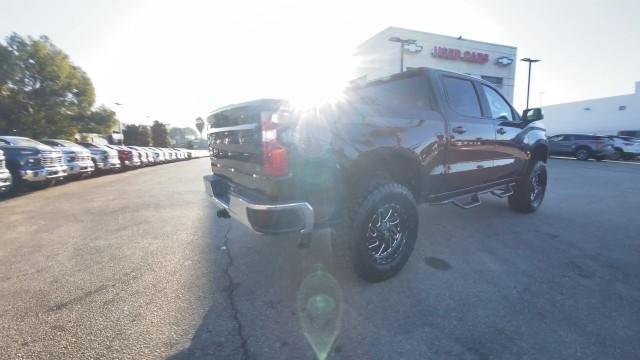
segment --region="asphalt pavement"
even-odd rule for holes
[[[215,209],[204,194],[201,176],[209,172],[208,159],[198,159],[64,184],[0,202],[0,358],[235,359],[313,359],[315,355],[304,334],[308,329],[298,319],[297,297],[306,290],[302,284],[317,264],[323,264],[342,289],[336,305],[342,312],[328,359],[640,359],[640,164],[566,160],[549,161],[549,187],[541,210],[528,216],[511,212],[505,201],[485,195],[481,206],[466,211],[452,206],[422,206],[419,239],[408,265],[395,277],[379,284],[366,284],[333,258],[327,234],[317,234],[309,248],[299,248],[295,237],[260,237],[233,221],[215,218]]]

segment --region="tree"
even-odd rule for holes
[[[169,147],[170,143],[167,126],[159,121],[155,120],[150,128],[151,132],[151,138],[153,146],[162,147]]]
[[[6,45],[0,44],[0,132],[39,138],[44,137],[73,138],[79,129],[83,127],[97,129],[102,133],[115,118],[115,114],[111,115],[106,108],[98,108],[94,114],[91,110],[95,101],[95,91],[92,83],[87,74],[80,68],[72,63],[67,55],[57,47],[44,35],[36,39],[29,37],[25,38],[13,32],[6,40]]]
[[[149,127],[144,125],[138,125],[130,124],[125,126],[123,130],[124,134],[124,144],[128,145],[141,146],[150,146],[151,142],[151,132]]]
[[[200,137],[202,137],[202,133],[204,126],[204,120],[200,117],[199,117],[195,119],[196,127],[199,133],[200,133]]]
[[[193,128],[187,127],[181,128],[175,127],[169,128],[169,136],[173,141],[177,145],[183,146],[187,141],[195,138],[199,135]]]
[[[79,118],[75,119],[76,125],[79,132],[88,133],[93,133],[106,134],[112,131],[112,130],[118,123],[115,112],[103,105],[92,111],[87,115],[84,115]]]

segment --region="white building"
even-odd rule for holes
[[[415,67],[429,67],[458,72],[482,78],[495,84],[508,100],[512,102],[517,49],[513,47],[455,37],[393,27],[389,27],[358,46],[356,54],[359,58],[360,66],[357,70],[357,82],[367,81],[400,72],[401,50],[403,46],[404,69]],[[413,44],[402,44],[389,40],[394,37],[404,40],[416,40]]]
[[[544,106],[543,110],[548,134],[573,133],[615,134],[622,130],[640,130],[640,80],[635,85],[635,93],[632,94],[600,98],[554,105]]]

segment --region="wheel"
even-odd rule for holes
[[[577,160],[585,161],[588,160],[591,155],[591,151],[585,148],[580,148],[575,152],[575,156]]]
[[[625,154],[622,156],[622,160],[628,161],[633,160],[635,156],[632,154]]]
[[[385,280],[393,276],[404,267],[413,250],[417,236],[418,228],[418,214],[416,202],[411,192],[404,186],[394,183],[378,183],[367,188],[357,202],[353,200],[350,214],[341,232],[337,233],[335,246],[343,259],[351,261],[356,272],[364,281],[377,282]]]
[[[520,179],[514,188],[514,193],[508,197],[508,201],[511,208],[515,211],[525,213],[531,213],[536,211],[540,206],[543,200],[546,191],[547,181],[547,172],[545,163],[541,161],[537,161],[530,169],[527,174]]]
[[[613,160],[619,160],[624,158],[624,154],[623,154],[622,150],[618,149],[617,148],[611,156],[610,154],[610,159]]]
[[[18,194],[24,191],[24,182],[16,170],[10,170],[11,176],[11,183],[8,190],[5,194],[9,196],[17,195]]]
[[[605,157],[603,156],[593,156],[593,158],[597,161],[601,161],[605,160]]]

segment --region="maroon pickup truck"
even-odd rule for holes
[[[204,178],[206,191],[219,207],[218,217],[232,217],[260,234],[300,232],[302,240],[307,241],[314,230],[328,227],[335,229],[334,248],[348,253],[357,273],[367,281],[380,281],[391,277],[403,267],[413,250],[419,227],[417,204],[452,204],[468,209],[480,204],[480,194],[490,194],[506,199],[513,210],[528,213],[536,211],[542,203],[546,190],[548,149],[541,109],[526,109],[521,116],[491,83],[465,75],[421,67],[348,89],[344,101],[313,109],[295,109],[284,100],[264,99],[228,106],[214,111],[207,119],[210,125],[209,142],[212,174]],[[429,227],[428,219],[423,219],[425,226]]]

